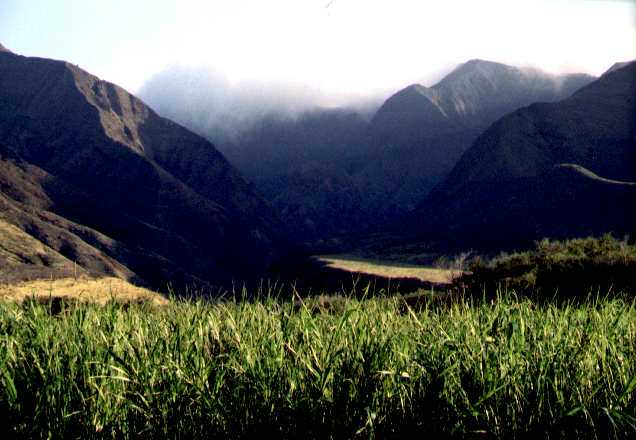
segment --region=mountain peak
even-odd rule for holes
[[[472,59],[459,65],[438,83],[431,88],[438,90],[448,88],[453,89],[459,86],[465,86],[472,87],[475,81],[484,81],[491,84],[505,78],[509,78],[512,76],[517,76],[521,74],[520,70],[514,67],[499,63],[480,59]]]
[[[471,59],[459,66],[467,66],[486,65],[495,65],[504,66],[503,64],[487,60],[476,58],[475,59]]]
[[[426,87],[419,84],[413,84],[396,93],[387,100],[378,111],[374,118],[374,125],[378,124],[383,125],[388,124],[392,127],[400,126],[401,127],[405,124],[425,121],[429,118],[433,118],[437,123],[441,123],[441,118],[445,119],[444,111],[439,107],[439,101],[437,93],[432,89]]]
[[[472,59],[458,66],[448,75],[451,76],[457,74],[464,74],[476,72],[484,73],[488,72],[506,70],[514,69],[514,68],[505,64],[500,63],[486,60],[482,59]]]
[[[10,50],[5,47],[0,43],[0,52],[2,52],[13,53]]]
[[[558,100],[571,95],[571,94],[594,79],[586,75],[562,76],[552,75],[532,67],[516,67],[496,62],[479,59],[471,59],[457,67],[431,89],[440,96],[440,104],[448,114],[455,114],[464,119],[464,124],[484,130],[492,122],[510,111],[533,102]],[[484,114],[490,114],[489,118],[484,118]]]
[[[420,95],[427,96],[431,93],[430,89],[420,84],[414,83],[397,92],[396,95],[400,96],[411,95]]]
[[[508,245],[549,237],[598,235],[610,231],[618,235],[633,234],[636,212],[633,208],[636,192],[631,182],[636,181],[634,142],[636,130],[632,121],[636,109],[634,76],[636,72],[636,64],[631,64],[590,83],[571,96],[556,102],[536,103],[507,114],[481,133],[448,174],[413,215],[422,237],[424,229],[438,240],[456,240],[464,246],[475,239],[476,246],[490,247],[493,239]],[[421,227],[424,212],[429,216],[430,226]],[[489,237],[481,243],[479,237]]]
[[[632,63],[636,62],[636,60],[630,60],[632,61],[617,62],[612,65],[608,70],[603,73],[603,75],[605,75],[612,72],[627,66],[628,65]]]

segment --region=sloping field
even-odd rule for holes
[[[39,280],[10,284],[0,285],[0,301],[14,301],[21,302],[28,298],[34,298],[39,302],[51,299],[60,299],[71,302],[82,302],[104,304],[111,302],[124,303],[148,302],[157,305],[167,304],[168,300],[159,294],[147,289],[135,286],[121,279],[112,277],[95,279],[83,278],[67,278],[52,280]]]
[[[461,275],[463,271],[427,267],[412,265],[380,260],[372,260],[345,254],[340,255],[331,255],[317,256],[317,260],[327,265],[327,267],[342,270],[353,273],[357,273],[391,279],[415,279],[427,283],[443,285],[450,284],[453,279]]]

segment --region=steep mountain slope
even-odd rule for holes
[[[479,137],[446,178],[417,210],[413,223],[425,233],[475,242],[508,242],[537,239],[544,236],[561,237],[609,232],[621,233],[636,233],[636,118],[636,63],[632,62],[621,68],[614,69],[568,98],[556,103],[539,103],[516,111],[500,119]]]
[[[555,76],[531,69],[522,69],[482,60],[473,60],[461,65],[433,87],[412,85],[390,97],[373,115],[364,115],[353,109],[317,109],[292,116],[266,113],[230,139],[218,130],[204,133],[210,139],[220,138],[219,149],[254,185],[257,191],[277,209],[288,226],[292,237],[299,241],[322,244],[326,241],[337,243],[334,237],[347,237],[360,232],[376,229],[414,209],[447,174],[478,135],[491,123],[508,112],[537,101],[554,101],[567,96],[593,79],[586,75]],[[213,87],[215,81],[201,81],[209,90],[192,90],[191,83],[174,86],[158,79],[143,87],[149,99],[155,98],[172,117],[181,107],[183,115],[178,120],[202,133],[201,126],[217,127],[222,121],[211,121],[219,112],[223,86]],[[206,99],[210,101],[208,112],[202,110]],[[240,119],[241,113],[237,111],[234,119]],[[192,97],[190,106],[183,103]]]
[[[412,85],[391,96],[378,110],[368,126],[342,112],[338,124],[333,115],[318,117],[319,113],[293,121],[264,121],[263,127],[252,135],[253,143],[226,147],[229,158],[252,179],[263,195],[273,203],[298,237],[322,239],[375,228],[399,217],[419,204],[453,167],[461,155],[488,125],[508,112],[537,101],[554,101],[567,96],[594,79],[587,75],[550,75],[534,69],[522,69],[482,60],[472,60],[460,66],[431,89],[420,85]],[[247,151],[262,151],[257,161]]]
[[[290,231],[298,240],[318,246],[328,245],[338,249],[342,244],[339,238],[329,238],[346,235],[355,227],[363,229],[372,223],[360,215],[360,207],[365,196],[366,189],[357,187],[355,182],[347,172],[337,165],[306,165],[292,169],[286,174],[256,183],[261,194],[268,199],[286,221]]]
[[[624,62],[617,62],[612,65],[605,73],[604,71],[604,75],[619,69],[624,67],[631,63],[629,62],[631,61],[628,61]]]
[[[509,112],[527,103],[559,100],[570,95],[575,91],[592,81],[593,77],[583,74],[551,75],[534,68],[522,68],[476,59],[462,64],[432,88],[440,101],[440,105],[449,117],[461,118],[462,125],[483,129],[495,120]]]
[[[356,176],[360,186],[369,187],[373,196],[367,209],[387,218],[412,209],[425,198],[433,187],[442,180],[473,141],[488,125],[510,111],[537,101],[555,101],[568,96],[579,88],[589,83],[593,78],[587,75],[573,75],[555,76],[533,69],[523,69],[483,60],[472,60],[461,65],[431,88],[413,84],[389,98],[376,114],[369,128],[365,142],[367,147],[364,157],[359,160]]]
[[[465,186],[477,181],[501,180],[540,175],[559,163],[575,163],[587,168],[606,178],[621,180],[636,180],[636,149],[635,144],[636,110],[636,62],[606,74],[596,81],[580,90],[571,97],[560,102],[552,104],[537,103],[514,112],[499,120],[483,133],[471,148],[461,159],[445,181],[436,191],[450,195]]]
[[[352,148],[366,129],[367,120],[357,111],[338,109],[314,109],[292,118],[266,117],[235,144],[221,146],[226,155],[254,184],[260,194],[269,201],[285,221],[292,236],[300,241],[308,242],[348,232],[349,228],[342,225],[361,225],[359,210],[364,189],[359,189],[345,168],[352,155]]]
[[[254,195],[248,185],[209,142],[174,123],[158,116],[142,102],[119,87],[101,80],[68,63],[38,58],[27,58],[2,51],[0,55],[0,183],[3,220],[17,227],[70,260],[76,261],[90,272],[114,274],[127,278],[138,278],[162,287],[169,281],[176,282],[200,279],[220,284],[253,276],[264,270],[281,251],[280,225],[267,205]]]
[[[2,267],[2,282],[13,282],[19,280],[33,278],[45,278],[53,274],[56,278],[73,276],[74,266],[72,262],[57,252],[15,226],[0,219],[0,267]],[[81,267],[81,274],[86,273]]]
[[[320,108],[303,112],[295,116],[287,116],[267,115],[248,131],[239,137],[235,143],[224,143],[219,147],[229,160],[238,167],[247,178],[255,182],[262,182],[306,167],[329,166],[346,161],[352,154],[351,148],[364,132],[369,120],[356,110]]]

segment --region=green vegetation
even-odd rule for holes
[[[558,241],[543,240],[536,243],[535,248],[529,251],[502,255],[489,261],[478,258],[473,261],[469,269],[469,273],[456,280],[456,284],[473,292],[493,292],[498,288],[513,289],[519,293],[527,294],[537,299],[568,299],[600,295],[615,295],[629,290],[632,294],[636,283],[636,246],[625,241],[620,241],[610,235],[606,235],[600,238],[587,238]]]
[[[489,262],[474,261],[470,270],[447,293],[420,292],[402,296],[371,295],[353,290],[350,297],[324,295],[292,301],[265,297],[211,302],[177,299],[167,302],[129,289],[119,295],[114,290],[125,288],[111,281],[69,280],[48,284],[48,302],[27,293],[40,287],[38,282],[5,288],[7,301],[0,301],[0,421],[0,436],[12,438],[128,438],[135,437],[250,438],[270,435],[285,438],[400,438],[422,436],[433,438],[634,438],[636,434],[636,353],[635,246],[607,237],[564,242],[542,241],[532,251],[497,257]],[[110,299],[99,304],[80,301],[95,293],[107,284]],[[123,300],[134,294],[156,300],[150,301]]]
[[[418,434],[436,437],[517,438],[523,437],[560,438],[628,437],[636,434],[636,305],[620,299],[607,299],[581,305],[538,305],[509,293],[495,301],[478,302],[458,299],[450,303],[408,308],[400,298],[345,299],[337,309],[318,310],[272,300],[214,303],[175,301],[165,307],[76,304],[57,315],[35,302],[0,304],[0,417],[4,436],[34,438],[51,437],[201,437],[304,436],[308,438],[401,437]]]

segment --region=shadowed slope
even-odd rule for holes
[[[579,88],[589,83],[593,78],[587,75],[551,75],[535,69],[519,68],[482,60],[471,60],[459,66],[437,84],[430,88],[419,85],[412,85],[389,98],[376,114],[370,126],[367,138],[368,150],[357,174],[358,180],[371,190],[373,195],[370,211],[384,213],[389,219],[397,212],[405,212],[416,207],[447,174],[480,133],[497,119],[509,112],[537,101],[555,101],[568,96]]]
[[[560,163],[571,163],[580,165],[605,178],[636,182],[636,62],[607,74],[567,99],[553,104],[535,104],[512,113],[493,124],[461,159],[445,181],[435,191],[448,197],[465,186],[475,182],[507,179],[540,175]]]
[[[610,232],[621,234],[636,232],[636,158],[636,62],[607,74],[563,101],[551,104],[535,104],[511,113],[493,124],[462,157],[448,177],[417,210],[412,220],[417,230],[428,236],[492,247],[521,243],[545,237],[563,238]]]
[[[473,60],[463,64],[432,88],[414,84],[390,97],[374,116],[352,109],[316,109],[292,116],[267,109],[257,118],[219,146],[226,156],[280,212],[294,238],[319,247],[334,242],[333,251],[353,234],[375,229],[415,208],[446,175],[478,135],[491,123],[508,112],[537,101],[554,101],[563,98],[594,79],[587,75],[551,75],[535,70],[518,68],[481,60]],[[218,111],[224,86],[218,88],[195,70],[176,76],[157,77],[147,83],[143,90],[144,96],[162,111],[212,139],[224,140],[223,118]],[[266,96],[271,90],[259,91]]]
[[[39,58],[28,58],[0,52],[0,143],[3,147],[3,194],[9,203],[20,202],[8,222],[20,225],[28,210],[41,217],[43,211],[62,219],[62,229],[69,230],[69,224],[76,224],[98,232],[111,244],[106,246],[93,239],[92,244],[148,282],[160,285],[168,281],[207,280],[216,283],[227,283],[234,279],[246,279],[263,271],[282,250],[278,224],[267,205],[263,203],[210,143],[172,122],[158,116],[142,102],[115,85],[105,82],[67,63]],[[46,228],[36,238],[47,235]],[[22,184],[15,180],[18,174]]]

